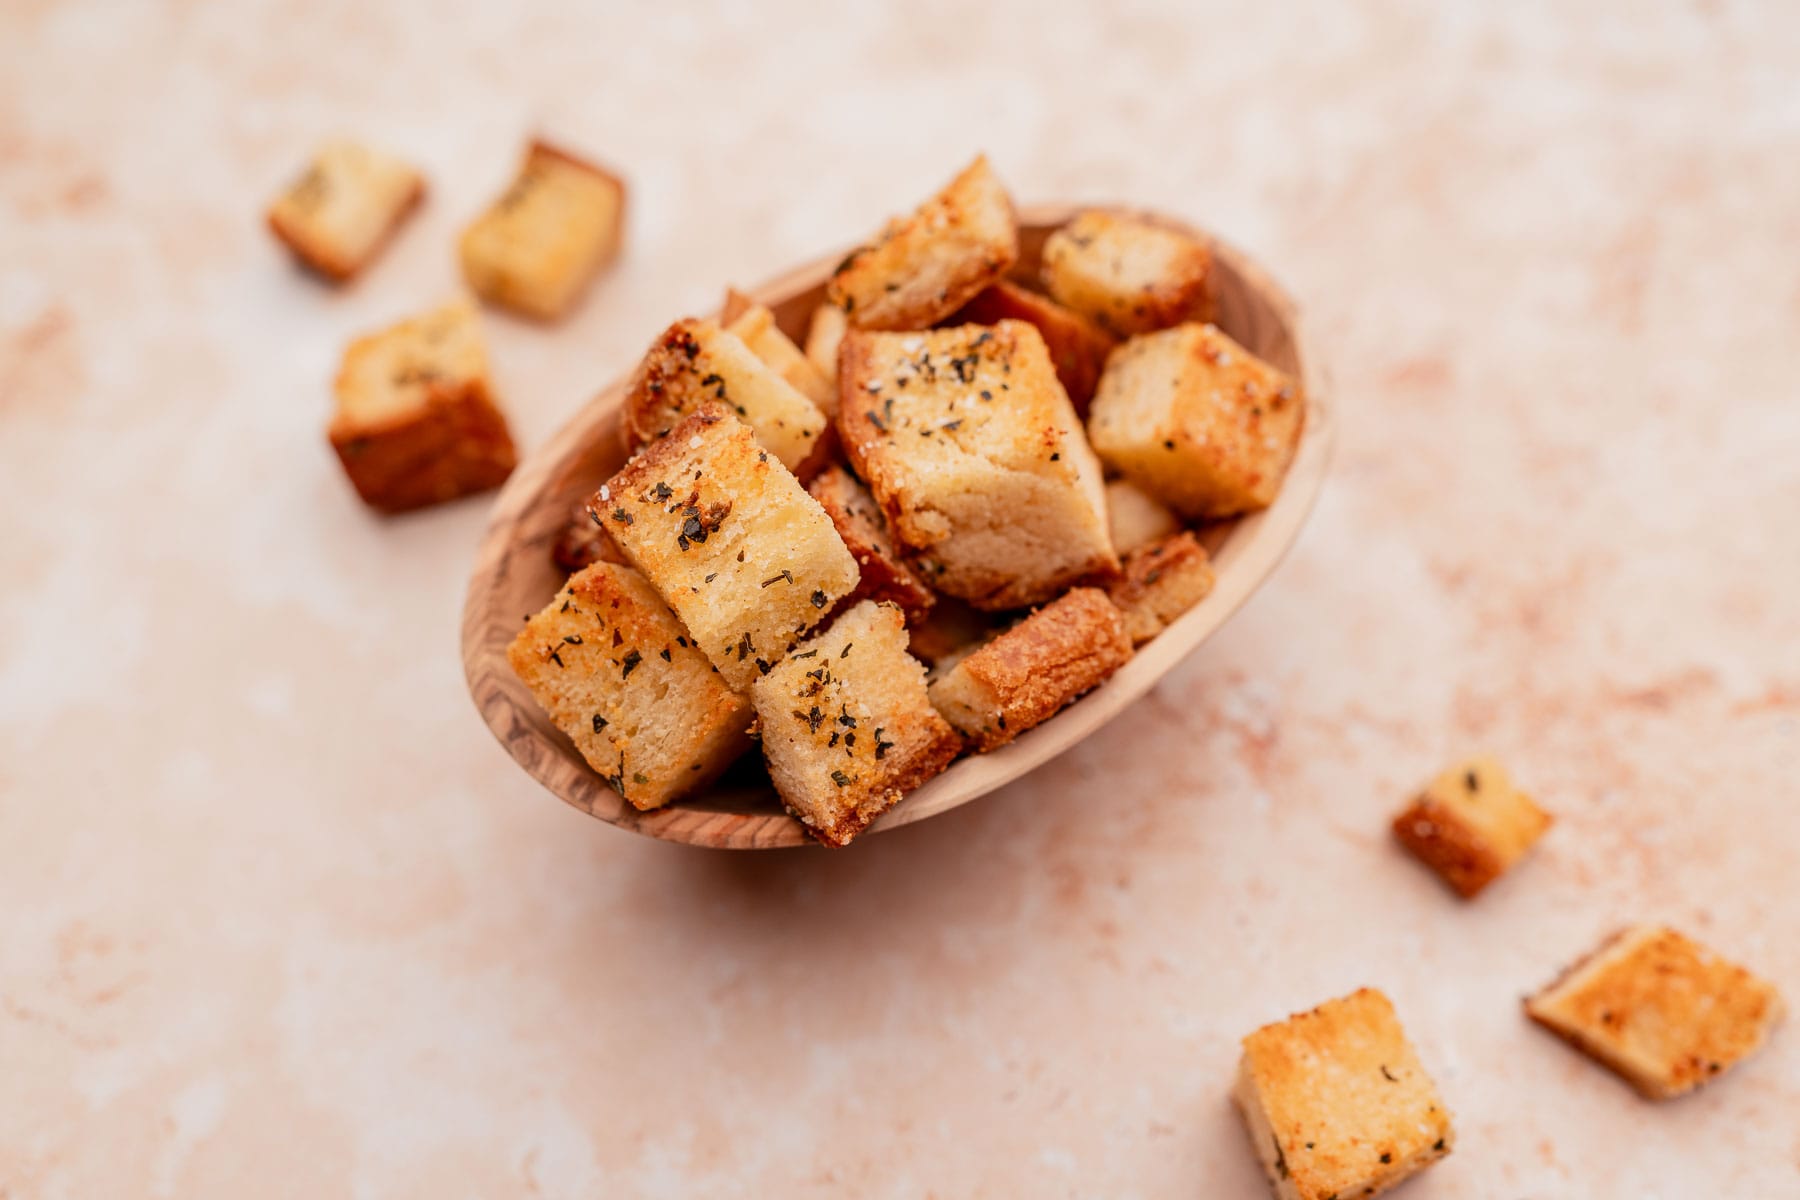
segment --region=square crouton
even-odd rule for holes
[[[1059,710],[1112,675],[1133,653],[1122,615],[1102,591],[1077,587],[959,660],[930,686],[931,702],[977,751],[993,750],[1056,714]]]
[[[1647,1098],[1666,1099],[1683,1094],[1713,1079],[1760,1048],[1785,1011],[1781,997],[1771,984],[1670,928],[1648,925],[1623,930],[1524,1004],[1531,1018],[1624,1077]]]
[[[1018,233],[1012,202],[983,155],[911,215],[890,221],[874,241],[849,254],[829,281],[827,299],[844,310],[850,325],[865,329],[894,330],[924,329],[946,318],[990,284],[1003,277],[1019,257]]]
[[[651,581],[731,687],[743,693],[858,584],[858,566],[822,508],[772,454],[758,446],[750,429],[719,404],[708,404],[633,458],[589,500],[589,506],[632,562]]]
[[[1553,818],[1514,785],[1505,769],[1493,758],[1479,757],[1442,772],[1411,805],[1394,819],[1393,830],[1402,843],[1464,898],[1472,898],[1519,860],[1551,825]]]
[[[1120,556],[1180,531],[1180,520],[1164,505],[1127,480],[1113,480],[1105,486],[1110,535],[1115,550]]]
[[[807,357],[831,383],[837,389],[839,354],[842,342],[848,330],[848,321],[842,308],[828,303],[821,303],[814,309],[810,319],[804,351]],[[834,417],[837,410],[837,400],[835,395],[828,410]]]
[[[1204,242],[1144,220],[1100,211],[1086,211],[1049,236],[1043,248],[1041,276],[1051,296],[1121,339],[1189,322],[1212,320],[1211,252]]]
[[[1108,537],[1101,470],[1050,362],[1042,337],[1027,322],[1005,321],[994,327],[966,326],[912,334],[851,332],[841,355],[839,431],[846,453],[882,507],[896,540],[916,553],[933,587],[989,610],[1024,607],[1051,598],[1075,582],[1113,574],[1119,566]]]
[[[823,412],[733,335],[710,320],[680,319],[661,334],[638,367],[629,386],[623,412],[624,430],[632,449],[664,436],[688,415],[708,403],[717,402],[735,411],[754,431],[757,441],[791,471],[800,472],[824,452],[820,448],[828,423]]]
[[[829,375],[821,370],[779,327],[771,310],[733,291],[722,317],[726,331],[736,336],[764,363],[829,417],[835,415],[837,404],[835,366]]]
[[[902,614],[896,606],[865,600],[854,606],[753,684],[752,691],[770,774],[787,807],[820,842],[844,846],[908,792],[940,773],[958,753],[961,740],[929,704],[922,665],[909,655]]]
[[[380,332],[357,339],[347,348],[335,385],[336,409],[327,434],[355,488],[367,504],[386,511],[403,511],[499,486],[509,475],[517,459],[508,427],[490,392],[486,354],[473,305],[461,299]]]
[[[978,294],[954,316],[950,323],[992,325],[1008,319],[1024,320],[1036,327],[1047,345],[1059,379],[1078,413],[1085,415],[1107,358],[1118,341],[1087,318],[1049,298],[1007,280],[1000,280]]]
[[[1215,327],[1191,324],[1129,340],[1110,357],[1090,411],[1088,430],[1094,449],[1109,466],[1187,518],[1217,518],[1266,507],[1274,500],[1295,450],[1303,422],[1304,400],[1294,380],[1253,356]]]
[[[1127,634],[1135,647],[1151,639],[1210,594],[1216,578],[1206,550],[1193,533],[1184,531],[1131,552],[1123,560],[1121,577],[1108,585],[1107,594],[1122,613]]]
[[[424,194],[423,177],[414,168],[395,158],[353,142],[340,140],[323,145],[300,178],[269,207],[267,218],[271,230],[306,266],[339,283],[357,275],[373,258]]]
[[[530,619],[509,649],[509,662],[551,719],[609,785],[638,810],[654,809],[711,781],[750,745],[751,704],[731,690],[642,575],[630,567],[603,561],[573,576],[547,607]]]
[[[1389,1000],[1379,991],[1367,988],[1262,1028],[1245,1038],[1234,1097],[1277,1196],[1284,1200],[1347,1200],[1380,1194],[1450,1153],[1455,1140],[1449,1115],[1407,1039]]]
[[[905,613],[910,624],[923,618],[937,599],[923,579],[901,557],[889,534],[879,508],[861,483],[843,467],[831,466],[820,472],[808,485],[808,492],[819,501],[858,563],[861,582],[845,603],[867,599],[896,603]]]
[[[464,231],[460,244],[461,265],[467,283],[482,299],[540,319],[556,319],[569,309],[598,272],[615,257],[620,247],[626,190],[620,177],[544,142],[534,141],[509,189]]]

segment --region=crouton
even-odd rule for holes
[[[566,524],[552,545],[552,561],[566,573],[572,573],[598,562],[624,563],[628,561],[617,545],[588,510],[586,503],[582,502],[575,506]]]
[[[828,422],[821,410],[754,354],[739,338],[707,320],[683,319],[665,329],[639,365],[628,388],[623,413],[623,425],[630,449],[664,436],[685,417],[707,403],[717,402],[733,410],[753,429],[757,441],[791,471],[801,471],[818,456]]]
[[[1382,1193],[1450,1153],[1455,1141],[1450,1116],[1407,1039],[1389,1000],[1379,991],[1367,988],[1262,1028],[1245,1038],[1234,1097],[1276,1195],[1283,1200],[1348,1200]]]
[[[1513,785],[1505,769],[1493,758],[1479,757],[1442,772],[1392,823],[1397,838],[1463,898],[1472,898],[1520,859],[1551,825],[1553,818]]]
[[[828,303],[821,303],[814,309],[810,319],[804,354],[837,389],[839,350],[849,326],[843,309]],[[838,402],[834,396],[828,411],[835,417]]]
[[[772,310],[751,301],[740,293],[731,292],[722,319],[726,330],[736,336],[766,365],[829,417],[835,414],[837,405],[835,368],[829,376],[821,371],[777,325]]]
[[[983,155],[911,215],[890,221],[873,242],[851,253],[831,276],[826,293],[829,301],[843,309],[850,325],[865,329],[893,330],[924,329],[944,319],[1011,268],[1019,256],[1018,230],[1011,200]]]
[[[923,666],[907,653],[903,616],[896,606],[866,600],[856,604],[751,686],[770,775],[788,810],[821,842],[844,846],[907,793],[941,772],[960,750],[960,740],[927,700]]]
[[[1130,552],[1123,560],[1121,577],[1108,585],[1107,594],[1123,615],[1126,632],[1134,647],[1148,641],[1211,593],[1215,578],[1208,554],[1194,534],[1185,531]]]
[[[1133,654],[1122,616],[1102,591],[1079,587],[1036,612],[960,660],[930,686],[930,701],[978,752],[995,749],[1042,722],[1113,674]]]
[[[860,482],[845,469],[833,465],[820,472],[808,485],[808,492],[820,503],[859,565],[860,581],[855,591],[844,601],[845,605],[864,599],[893,602],[904,611],[909,622],[921,620],[937,598],[920,576],[900,556],[890,537],[878,506]]]
[[[517,459],[506,421],[491,395],[486,354],[472,303],[462,299],[350,343],[335,383],[336,409],[328,429],[329,439],[357,491],[368,505],[386,511],[403,511],[496,487],[508,477]]]
[[[1003,278],[979,293],[952,318],[950,324],[992,325],[1008,319],[1024,320],[1037,328],[1049,351],[1059,379],[1079,415],[1085,415],[1108,356],[1117,343],[1116,339],[1085,317],[1048,298]]]
[[[1191,324],[1129,340],[1109,358],[1089,414],[1088,434],[1100,459],[1154,497],[1189,519],[1224,517],[1266,507],[1274,500],[1295,450],[1303,422],[1304,399],[1296,382],[1251,354],[1214,327]]]
[[[510,188],[463,232],[460,244],[461,267],[468,284],[483,300],[544,320],[556,319],[570,308],[600,270],[614,259],[620,246],[625,204],[625,187],[619,176],[544,142],[534,140]]]
[[[1204,242],[1141,219],[1087,210],[1050,235],[1042,250],[1041,277],[1051,296],[1118,337],[1125,338],[1193,321],[1209,321],[1213,318],[1212,255]]]
[[[909,652],[935,669],[949,670],[950,660],[976,648],[997,631],[996,616],[978,610],[955,598],[939,596],[929,612],[909,626]]]
[[[1110,535],[1115,551],[1121,556],[1179,531],[1181,527],[1179,519],[1165,506],[1127,480],[1113,480],[1105,486]]]
[[[342,282],[355,276],[370,262],[424,195],[424,178],[407,163],[353,142],[338,140],[323,145],[300,178],[271,205],[266,216],[270,229],[302,263],[331,280]]]
[[[639,810],[653,809],[709,783],[750,745],[751,706],[747,698],[732,691],[642,575],[628,566],[598,562],[577,573],[541,612],[531,618],[508,650],[509,662],[551,719],[607,784]]]
[[[824,511],[773,454],[758,446],[750,428],[717,403],[702,407],[632,459],[590,499],[589,506],[628,557],[664,598],[732,688],[744,692],[859,582],[856,563]]]
[[[1670,928],[1648,924],[1621,931],[1543,990],[1524,1002],[1529,1017],[1618,1073],[1649,1099],[1667,1099],[1690,1091],[1715,1078],[1758,1050],[1785,1013],[1782,999],[1772,985]]]
[[[1078,581],[1114,574],[1119,566],[1108,536],[1101,471],[1034,326],[1005,320],[994,327],[966,326],[913,334],[851,332],[842,351],[838,429],[848,457],[883,508],[895,540],[919,556],[921,569],[934,588],[991,610],[1021,607],[1049,599]]]

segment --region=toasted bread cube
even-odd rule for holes
[[[664,436],[694,410],[714,401],[734,411],[753,429],[757,441],[796,473],[818,458],[828,422],[821,410],[759,358],[735,335],[723,330],[711,320],[689,319],[678,320],[660,335],[635,372],[625,399],[624,428],[631,449]]]
[[[1112,675],[1133,654],[1122,615],[1102,591],[1077,587],[959,660],[930,686],[931,702],[977,751],[993,750],[1043,721]]]
[[[422,174],[398,159],[351,141],[335,140],[321,147],[303,175],[268,208],[267,219],[271,230],[306,266],[335,281],[344,282],[359,273],[374,257],[425,193]]]
[[[368,505],[386,511],[403,511],[499,486],[509,475],[517,459],[508,427],[490,392],[486,354],[472,303],[461,299],[380,332],[357,339],[347,348],[335,385],[336,409],[327,434],[355,488]]]
[[[749,428],[716,403],[704,406],[633,458],[589,500],[589,506],[628,557],[660,593],[731,687],[743,693],[858,584],[858,566],[824,511],[772,453],[759,447]]]
[[[1164,505],[1127,480],[1112,480],[1105,486],[1110,535],[1116,552],[1122,556],[1178,532],[1181,527],[1179,519]]]
[[[1130,552],[1123,560],[1121,577],[1108,585],[1107,594],[1123,615],[1126,632],[1134,646],[1147,642],[1210,594],[1216,578],[1208,554],[1194,534],[1185,531]]]
[[[854,606],[753,684],[752,692],[771,778],[787,807],[820,842],[844,846],[907,793],[941,772],[959,751],[960,739],[929,704],[922,665],[909,655],[902,614],[896,606],[865,600]]]
[[[552,546],[552,561],[565,572],[574,573],[597,562],[627,563],[627,558],[583,502],[576,505],[563,529]]]
[[[992,614],[982,612],[957,599],[939,596],[928,614],[909,626],[909,652],[929,665],[939,674],[997,632],[997,618]]]
[[[1233,1099],[1242,1113],[1254,1146],[1279,1200],[1349,1200],[1383,1193],[1451,1152],[1455,1140],[1449,1115],[1406,1037],[1389,1000],[1378,990],[1364,989],[1262,1028],[1245,1038]]]
[[[1218,518],[1266,507],[1274,500],[1295,450],[1303,422],[1304,400],[1294,380],[1253,356],[1215,327],[1191,324],[1129,340],[1110,357],[1090,411],[1088,430],[1094,449],[1108,465],[1186,518]]]
[[[892,602],[900,607],[910,623],[922,619],[937,599],[923,579],[901,557],[890,536],[878,506],[863,485],[843,467],[831,466],[820,472],[808,485],[808,492],[819,501],[859,565],[860,583],[845,604],[867,599]]]
[[[1553,819],[1513,784],[1504,768],[1492,757],[1479,757],[1446,770],[1392,822],[1397,838],[1463,898],[1472,898],[1519,860],[1549,827]]]
[[[814,309],[810,319],[805,349],[806,356],[831,383],[835,393],[837,389],[839,354],[842,342],[848,330],[848,321],[842,308],[828,303],[821,303]],[[837,400],[835,394],[827,412],[836,417]]]
[[[1211,252],[1204,242],[1142,219],[1098,211],[1085,211],[1048,237],[1043,248],[1041,274],[1050,296],[1123,339],[1188,322],[1212,320]]]
[[[856,250],[842,262],[828,283],[827,300],[843,309],[850,325],[864,329],[889,330],[923,329],[943,320],[1008,271],[1019,257],[1018,233],[1012,202],[984,156],[979,156],[949,184],[910,215],[890,221],[873,242]]]
[[[461,267],[468,284],[483,300],[544,320],[556,319],[570,308],[600,270],[614,259],[621,243],[626,188],[619,176],[542,141],[534,141],[509,189],[464,231],[460,244]]]
[[[1090,320],[1051,299],[1003,278],[978,294],[953,317],[951,323],[992,325],[1007,319],[1023,320],[1036,327],[1047,345],[1059,379],[1079,415],[1085,415],[1107,358],[1118,341]]]
[[[1646,1097],[1665,1100],[1700,1087],[1758,1050],[1785,1013],[1783,1002],[1774,986],[1674,930],[1648,924],[1623,930],[1524,1004],[1531,1018],[1621,1075]]]
[[[835,414],[837,403],[835,370],[828,376],[777,326],[772,310],[732,291],[723,318],[725,329],[737,337],[766,365],[828,417]]]
[[[915,334],[851,332],[843,346],[838,427],[847,455],[881,505],[896,540],[917,554],[933,587],[989,610],[1021,607],[1051,598],[1073,583],[1114,573],[1119,565],[1108,538],[1101,470],[1050,363],[1042,337],[1027,322],[1005,321],[994,327],[964,326]]]

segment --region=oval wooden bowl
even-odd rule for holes
[[[705,793],[656,812],[638,812],[602,782],[545,715],[507,664],[506,651],[526,614],[538,611],[565,581],[549,552],[575,505],[624,464],[618,421],[625,380],[608,387],[549,442],[519,466],[498,496],[475,566],[465,606],[461,641],[466,677],[475,703],[496,737],[521,766],[557,796],[594,817],[644,835],[706,847],[742,849],[808,845],[800,824],[782,811],[766,775],[737,767]],[[1254,353],[1304,380],[1307,410],[1301,444],[1276,503],[1263,512],[1206,527],[1201,535],[1213,556],[1218,581],[1208,597],[1149,643],[1102,687],[998,751],[963,758],[881,817],[864,836],[937,815],[1009,783],[1084,739],[1142,695],[1225,622],[1271,572],[1296,537],[1322,486],[1334,432],[1322,369],[1303,341],[1298,311],[1283,289],[1245,256],[1205,234],[1165,217],[1137,214],[1209,240],[1217,260],[1218,325]],[[799,341],[840,252],[798,268],[750,293],[772,309],[781,327]],[[1073,206],[1035,206],[1021,210],[1021,274],[1035,274],[1043,239],[1077,212]]]

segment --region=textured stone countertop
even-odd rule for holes
[[[1267,1194],[1227,1095],[1243,1033],[1365,983],[1386,989],[1455,1113],[1461,1143],[1409,1198],[1800,1196],[1800,1028],[1699,1096],[1656,1107],[1522,1019],[1518,999],[1622,921],[1667,919],[1755,967],[1800,1001],[1800,257],[1800,10],[1779,4],[1455,5],[1110,5],[1086,16],[1040,4],[756,5],[709,17],[681,6],[496,5],[466,14],[428,5],[15,3],[0,21],[0,1197],[908,1196],[1258,1197]],[[627,256],[572,318],[554,329],[488,317],[497,381],[525,450],[538,445],[673,317],[858,236],[985,148],[1021,200],[1126,200],[1195,219],[1257,255],[1301,298],[1332,370],[1343,435],[1326,495],[1287,564],[1221,633],[1109,729],[1000,795],[841,853],[706,854],[598,825],[538,789],[490,738],[465,694],[457,649],[460,604],[486,501],[381,521],[358,505],[322,439],[336,357],[347,339],[451,293],[454,233],[507,179],[524,136],[541,129],[622,167],[636,190]],[[260,225],[262,207],[321,135],[343,130],[413,157],[430,175],[428,204],[362,282],[336,292],[295,271]],[[1476,904],[1460,904],[1391,842],[1386,819],[1448,757],[1493,749],[1560,819],[1536,855]]]

